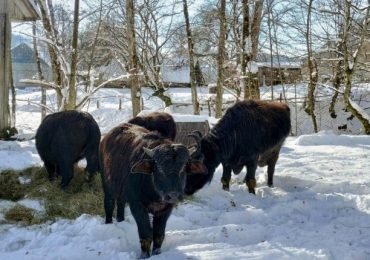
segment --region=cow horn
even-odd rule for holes
[[[151,158],[153,158],[154,154],[154,149],[150,149],[145,147],[143,147],[144,152]]]
[[[195,140],[197,144],[196,147],[193,147],[189,148],[189,151],[191,158],[195,158],[199,156],[201,153],[201,146],[202,134],[198,131],[193,131],[192,133],[187,136],[192,137],[195,139]]]

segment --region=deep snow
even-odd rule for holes
[[[370,136],[336,135],[329,131],[323,131],[318,134],[289,137],[283,147],[276,168],[273,189],[266,186],[266,168],[259,168],[257,172],[257,195],[250,195],[242,182],[245,172],[233,177],[230,192],[222,191],[220,181],[222,166],[218,168],[212,182],[194,196],[179,205],[174,211],[168,222],[162,254],[152,259],[366,259],[370,259]],[[127,217],[125,222],[105,226],[103,217],[83,215],[74,220],[61,219],[53,223],[24,227],[7,224],[0,225],[0,259],[134,259],[139,256],[140,250],[135,221],[127,208]],[[130,117],[129,105],[127,98],[121,111],[117,110],[119,98],[126,98],[125,94],[115,89],[99,92],[100,109],[96,109],[95,101],[91,102],[89,110],[97,120],[104,133],[116,124],[126,120]],[[6,168],[20,169],[41,163],[34,146],[34,140],[20,142],[0,142],[0,171]],[[32,136],[40,122],[38,109],[34,105],[20,102],[18,106],[18,128],[22,129],[20,136],[27,137]],[[18,98],[36,100],[40,97],[38,92],[20,91]],[[42,202],[29,200],[21,200],[23,205],[42,211],[43,207]],[[161,103],[155,98],[145,100],[145,109],[156,109],[161,107]],[[5,211],[15,203],[0,200],[0,219]],[[171,94],[181,102],[186,99],[186,93],[177,93],[172,89]],[[178,119],[189,120],[186,116],[178,115]]]

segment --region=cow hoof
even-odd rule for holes
[[[159,255],[161,252],[161,248],[153,248],[152,253],[152,255]]]
[[[268,183],[268,187],[273,188],[274,187],[272,183],[270,183],[272,184]]]
[[[222,185],[222,189],[226,191],[229,191],[229,185]]]
[[[250,193],[251,193],[255,194],[256,180],[254,179],[248,179],[250,180],[246,180],[246,184],[248,188],[249,192]]]
[[[148,252],[146,252],[142,251],[139,259],[145,259],[150,257],[150,253]]]
[[[65,185],[61,184],[60,186],[61,190],[65,193],[70,194],[72,193],[70,189],[69,190],[67,185]]]
[[[231,180],[226,181],[228,180],[224,179],[224,177],[221,177],[222,189],[226,191],[229,191],[229,181]]]
[[[123,217],[118,217],[116,218],[117,222],[121,222],[125,220],[125,218]]]
[[[105,224],[112,224],[113,223],[112,219],[106,219],[105,222]]]

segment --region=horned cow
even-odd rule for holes
[[[179,144],[175,144],[169,139],[164,137],[156,131],[151,131],[142,127],[128,123],[124,123],[111,130],[103,139],[100,146],[100,157],[101,173],[104,192],[104,205],[106,217],[106,223],[112,223],[113,209],[117,203],[117,221],[124,221],[124,204],[128,203],[132,214],[137,224],[142,252],[140,257],[145,258],[150,257],[150,249],[153,241],[152,254],[160,254],[161,246],[165,236],[165,227],[174,205],[182,200],[186,181],[186,176],[192,174],[197,175],[206,174],[207,170],[201,162],[192,159],[187,148]],[[153,223],[150,223],[149,213],[153,213]]]
[[[212,180],[215,169],[221,162],[224,167],[223,174],[221,180],[224,189],[229,189],[229,185],[232,169],[237,175],[246,165],[247,173],[244,181],[248,187],[249,193],[255,193],[256,182],[255,175],[257,165],[263,166],[268,164],[268,185],[273,186],[273,176],[280,149],[286,137],[289,135],[291,126],[290,117],[290,108],[284,103],[251,100],[239,102],[229,108],[219,122],[211,130],[208,134],[203,137],[199,134],[194,133],[193,136],[197,141],[199,149],[195,153],[195,157],[202,158],[204,163],[208,170],[208,175],[188,176],[185,191],[186,194],[192,194],[203,187],[204,185]]]

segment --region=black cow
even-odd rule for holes
[[[235,103],[237,104],[228,109],[223,117],[209,133],[202,138],[200,134],[193,134],[198,143],[198,150],[193,154],[198,158],[202,158],[204,163],[208,170],[208,174],[200,176],[188,176],[185,193],[190,195],[201,189],[204,185],[212,180],[215,169],[222,162],[224,169],[222,178],[223,188],[228,189],[231,176],[231,168],[236,173],[240,172],[245,165],[247,168],[247,174],[245,180],[250,193],[255,193],[256,182],[255,179],[255,172],[258,164],[260,166],[268,165],[268,185],[272,186],[274,170],[280,149],[286,137],[289,135],[291,126],[290,117],[290,109],[286,104],[282,103],[252,100]]]
[[[88,173],[85,178],[90,181],[92,177],[99,169],[98,152],[101,134],[98,125],[92,116],[86,112],[72,111],[63,111],[46,116],[38,128],[36,135],[36,147],[39,154],[45,165],[50,180],[55,180],[55,173],[62,176],[61,188],[65,189],[73,177],[73,169],[74,163],[78,162],[81,158],[86,158],[87,162],[86,170]]]
[[[141,126],[151,131],[157,131],[163,135],[163,137],[170,138],[173,142],[176,136],[176,126],[175,122],[173,118],[170,114],[163,112],[153,112],[149,114],[144,116],[137,116],[128,121],[128,123],[129,123]]]
[[[100,146],[100,159],[101,171],[104,193],[104,205],[106,217],[106,223],[112,223],[112,217],[115,204],[117,202],[117,221],[124,221],[124,206],[127,201],[132,214],[137,224],[142,252],[141,257],[145,258],[150,256],[151,243],[153,242],[152,254],[159,254],[162,243],[164,239],[166,223],[171,213],[173,206],[182,199],[187,174],[206,174],[207,170],[202,162],[191,160],[188,149],[183,145],[175,144],[169,139],[164,137],[156,131],[150,131],[142,127],[128,123],[124,123],[111,130],[103,139]],[[153,213],[153,224],[150,224],[149,213]]]

